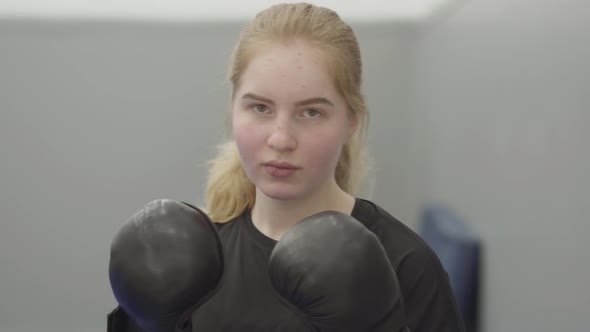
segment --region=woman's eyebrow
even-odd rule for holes
[[[264,102],[265,103],[272,105],[274,105],[274,101],[273,101],[270,99],[251,93],[245,93],[242,97],[242,99],[251,99]]]
[[[323,97],[312,97],[314,98],[309,98],[295,103],[295,106],[299,107],[308,105],[313,104],[323,104],[331,106],[335,106],[332,102],[327,99]],[[260,101],[268,104],[272,105],[276,104],[272,100],[255,94],[253,93],[245,93],[242,97],[242,99],[251,99]]]
[[[334,106],[334,104],[327,99],[322,97],[313,97],[315,98],[311,98],[300,101],[295,103],[295,106],[304,106],[312,104],[323,104],[331,106]]]

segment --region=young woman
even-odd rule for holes
[[[109,315],[109,331],[169,331],[173,325],[192,331],[375,331],[460,332],[464,329],[446,274],[436,256],[416,234],[374,202],[355,196],[364,172],[363,146],[368,124],[368,113],[361,91],[361,57],[358,43],[351,28],[333,11],[305,3],[276,5],[262,12],[243,31],[233,54],[229,76],[231,83],[231,138],[221,145],[218,156],[211,161],[207,193],[207,215],[196,208],[166,200],[153,202],[136,214],[115,239],[111,251],[110,274],[112,287],[121,307]]]
[[[463,331],[463,325],[445,273],[435,255],[415,233],[374,203],[354,196],[364,173],[363,145],[368,123],[368,113],[361,91],[361,54],[353,30],[331,10],[303,3],[277,5],[261,12],[243,32],[236,46],[230,68],[229,78],[232,84],[231,103],[231,125],[233,137],[220,148],[219,155],[211,163],[207,194],[207,210],[210,217],[216,222],[225,251],[226,263],[231,272],[226,272],[227,298],[222,297],[193,317],[195,323],[208,312],[222,312],[230,322],[228,326],[257,326],[256,321],[273,320],[274,302],[265,292],[267,262],[273,248],[290,227],[306,217],[325,210],[334,210],[353,216],[379,237],[398,278],[405,307],[406,322],[411,331]]]

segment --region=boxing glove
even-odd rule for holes
[[[109,277],[113,293],[119,305],[132,320],[138,326],[145,332],[170,332],[175,331],[190,323],[190,314],[212,294],[220,281],[223,271],[223,257],[221,244],[214,225],[205,213],[189,204],[167,199],[153,200],[132,216],[119,230],[111,244],[109,268]]]
[[[268,270],[273,286],[281,296],[294,306],[301,316],[308,320],[312,330],[325,332],[336,331],[388,331],[393,332],[406,331],[404,307],[397,278],[385,251],[378,238],[362,224],[351,216],[334,211],[325,211],[306,218],[291,227],[278,242],[271,253]]]

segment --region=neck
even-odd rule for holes
[[[278,200],[270,198],[258,190],[256,192],[256,202],[252,210],[251,216],[254,224],[263,234],[275,240],[279,240],[289,227],[307,217],[319,212],[329,210],[333,210],[348,214],[350,214],[354,205],[355,198],[349,194],[343,191],[335,184],[304,198],[295,200]]]

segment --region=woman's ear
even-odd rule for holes
[[[348,130],[347,141],[350,140],[355,133],[358,127],[359,122],[359,115],[354,115],[354,114],[349,117],[349,125]]]

